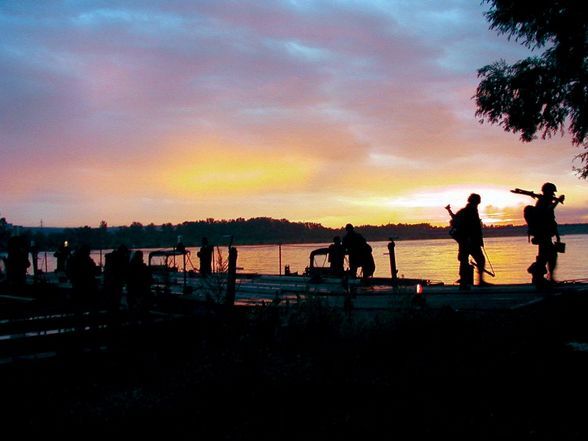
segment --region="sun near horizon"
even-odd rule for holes
[[[473,191],[481,195],[480,214],[485,224],[523,224],[522,207],[532,200],[509,192],[515,186],[538,192],[544,182],[554,182],[567,201],[556,211],[559,223],[588,222],[587,184],[572,173],[574,156],[579,152],[567,136],[521,144],[516,136],[477,121],[472,97],[477,86],[476,69],[497,59],[515,60],[528,55],[527,49],[488,30],[483,5],[463,0],[416,3],[392,1],[340,2],[243,2],[240,6],[220,0],[216,2],[151,2],[144,4],[64,3],[4,2],[0,7],[0,68],[2,72],[0,138],[0,214],[16,225],[74,227],[107,221],[109,225],[177,223],[208,218],[223,219],[268,217],[320,223],[331,228],[352,224],[424,223],[448,225],[447,203],[459,210]]]

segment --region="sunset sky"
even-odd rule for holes
[[[0,214],[14,224],[57,226],[97,225],[103,219],[111,225],[192,220],[266,216],[334,225],[428,222],[447,225],[446,203],[460,209],[471,191],[482,195],[481,214],[486,223],[522,223],[522,207],[532,200],[508,192],[516,187],[539,191],[544,181],[554,182],[567,201],[557,212],[559,223],[588,222],[588,184],[573,173],[573,157],[581,151],[572,145],[568,136],[525,144],[499,127],[477,122],[473,97],[477,84],[476,69],[502,58],[510,62],[530,55],[526,49],[489,29],[478,0],[397,0],[383,1],[224,0],[46,1],[0,1]]]

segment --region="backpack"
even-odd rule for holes
[[[463,225],[464,221],[463,219],[464,215],[462,210],[460,210],[451,218],[449,225],[450,225],[449,234],[453,239],[459,242],[464,238],[464,230]]]
[[[546,224],[547,222],[545,210],[532,205],[528,205],[524,207],[523,214],[525,220],[527,224],[527,228],[528,238],[546,235]]]

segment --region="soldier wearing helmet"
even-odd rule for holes
[[[540,284],[545,280],[543,275],[547,275],[548,280],[555,282],[554,274],[557,263],[557,250],[561,242],[557,223],[555,217],[555,208],[558,203],[563,201],[563,195],[559,198],[554,197],[557,189],[553,183],[547,182],[541,188],[542,194],[537,196],[537,201],[535,205],[537,212],[537,229],[532,242],[538,246],[538,253],[535,263],[530,266],[529,271],[533,277],[533,283]],[[552,242],[555,236],[556,242]]]
[[[558,203],[564,203],[565,195],[555,196],[557,189],[555,185],[551,182],[547,182],[542,185],[540,194],[517,188],[510,191],[514,193],[529,196],[537,200],[535,206],[527,206],[524,210],[524,216],[528,226],[529,237],[532,237],[531,242],[538,246],[538,254],[534,263],[528,268],[528,272],[532,275],[532,283],[539,287],[543,286],[546,283],[545,274],[550,282],[555,282],[554,273],[557,263],[557,252],[564,252],[565,248],[564,244],[561,242],[555,217],[555,209]],[[552,242],[555,236],[556,242]]]
[[[453,217],[453,226],[455,230],[455,235],[453,236],[457,241],[459,245],[458,252],[460,283],[460,290],[469,290],[473,282],[473,270],[469,262],[469,256],[472,256],[476,264],[479,276],[479,286],[485,286],[490,285],[484,279],[485,265],[486,261],[482,250],[483,244],[482,224],[478,211],[478,206],[481,202],[481,198],[479,194],[473,193],[468,197],[468,202],[466,206],[457,212]]]
[[[342,240],[342,245],[349,255],[349,277],[356,278],[358,268],[361,267],[362,269],[363,280],[365,281],[372,276],[375,270],[375,265],[372,254],[372,249],[363,236],[355,230],[352,224],[348,224],[345,226],[346,234]]]
[[[544,183],[541,189],[543,195],[549,194],[552,198],[554,195],[556,191],[557,193],[557,189],[555,185],[555,184],[548,182],[546,183]]]

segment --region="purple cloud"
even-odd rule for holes
[[[149,183],[160,162],[191,152],[206,153],[212,138],[218,148],[237,149],[262,158],[275,151],[294,161],[311,157],[318,172],[292,194],[316,183],[325,199],[337,200],[337,185],[365,185],[362,176],[371,177],[385,188],[397,179],[404,187],[444,183],[455,169],[478,170],[477,176],[484,181],[508,181],[503,175],[521,174],[522,164],[532,171],[523,176],[530,183],[550,175],[574,182],[567,174],[570,161],[558,160],[546,164],[535,153],[565,148],[566,140],[522,146],[499,129],[477,124],[471,99],[476,85],[475,69],[500,57],[516,59],[525,51],[488,31],[479,3],[462,0],[416,3],[396,1],[335,2],[189,0],[99,1],[77,2],[4,2],[0,7],[0,74],[4,81],[0,87],[0,173],[7,180],[0,204],[13,209],[15,217],[24,224],[51,211],[57,220],[63,211],[49,208],[67,204],[80,220],[84,209],[74,202],[79,196],[96,202],[106,217],[119,214],[113,207],[133,206],[133,220],[142,214],[147,221],[153,216],[150,208],[136,203],[137,193],[116,192],[131,169],[134,180],[145,182],[144,197],[154,201],[166,197]],[[416,181],[411,170],[427,170],[429,174]],[[186,208],[176,201],[178,215],[186,216]],[[31,194],[46,194],[43,205]],[[304,206],[292,210],[301,217]],[[332,183],[326,193],[324,181]]]

